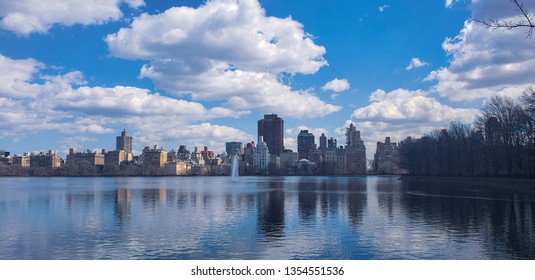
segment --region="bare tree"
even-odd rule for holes
[[[507,20],[487,19],[489,20],[474,19],[474,21],[481,23],[485,25],[490,28],[499,29],[505,29],[510,30],[516,28],[528,28],[526,38],[530,38],[533,34],[533,30],[535,27],[535,14],[531,13],[525,7],[523,3],[517,0],[511,0],[517,9],[520,14],[520,18],[517,20]]]

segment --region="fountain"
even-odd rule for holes
[[[238,153],[237,152],[233,154],[231,164],[231,173],[232,181],[238,181],[239,171]]]

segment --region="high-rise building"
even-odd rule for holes
[[[263,116],[265,117],[258,121],[258,137],[262,136],[269,149],[269,153],[275,155],[279,156],[284,150],[284,123],[283,119],[277,116],[277,114],[268,114]]]
[[[253,164],[255,171],[255,173],[263,175],[266,175],[268,172],[268,165],[270,161],[270,156],[267,144],[263,141],[262,136],[259,136],[259,140],[253,154]]]
[[[104,154],[104,163],[107,165],[114,164],[112,165],[120,166],[121,163],[125,161],[129,161],[128,156],[128,152],[127,154],[125,150],[118,150],[114,151],[109,151]]]
[[[252,165],[253,163],[253,157],[255,149],[255,147],[254,140],[253,142],[247,143],[244,149],[244,160],[247,164]]]
[[[292,150],[287,149],[281,153],[280,159],[281,167],[284,170],[282,171],[287,173],[293,166],[298,159],[297,153],[292,151]]]
[[[142,150],[143,164],[144,166],[163,167],[164,165],[167,161],[167,152],[162,148],[156,145],[152,148],[151,148],[147,146]]]
[[[376,174],[401,174],[405,172],[400,168],[400,161],[399,148],[396,142],[390,142],[390,137],[386,137],[385,142],[377,142],[377,148],[374,157],[373,165],[373,169]]]
[[[366,150],[363,142],[360,137],[360,131],[357,131],[355,126],[351,123],[349,127],[346,131],[346,170],[347,174],[352,175],[361,175],[366,174]]]
[[[226,151],[227,155],[231,156],[235,154],[242,155],[243,153],[243,147],[242,142],[226,142]]]
[[[128,153],[132,153],[132,137],[130,136],[128,136],[128,134],[125,129],[121,132],[121,136],[117,136],[116,139],[116,149],[117,151],[121,150],[125,150]]]
[[[314,135],[307,130],[301,130],[297,138],[297,142],[298,158],[301,159],[308,159],[308,155],[309,151],[316,148],[315,139]]]
[[[337,139],[335,139],[331,137],[328,141],[327,148],[335,148],[335,150],[338,146],[337,145]]]
[[[349,147],[353,147],[361,145],[363,145],[363,142],[360,137],[360,131],[357,131],[356,128],[352,122],[349,127],[346,130],[346,145]]]
[[[177,158],[181,160],[187,160],[191,158],[191,153],[187,148],[185,145],[181,145],[178,150],[177,153]]]
[[[321,151],[322,155],[326,155],[325,154],[327,147],[327,138],[323,132],[319,139],[320,140],[320,144],[319,148]]]

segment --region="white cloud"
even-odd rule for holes
[[[472,121],[474,116],[480,111],[476,109],[453,108],[440,103],[435,99],[427,96],[426,92],[419,90],[415,91],[411,91],[403,89],[397,89],[388,93],[379,89],[372,93],[370,97],[370,105],[358,109],[353,112],[352,118],[358,120],[381,121],[402,121],[408,124],[411,122],[429,122],[437,124],[446,124],[452,121],[459,121],[467,123]]]
[[[0,27],[18,34],[27,35],[34,32],[45,33],[55,24],[60,24],[66,26],[71,26],[77,24],[101,24],[108,21],[117,20],[123,16],[120,7],[121,3],[126,2],[131,8],[136,8],[144,5],[144,0],[39,0],[18,0],[16,1],[4,1],[0,2]]]
[[[342,109],[338,106],[328,104],[306,91],[294,91],[291,87],[280,82],[276,74],[268,72],[251,72],[239,70],[212,69],[207,72],[185,77],[180,76],[177,78],[167,73],[156,73],[150,68],[143,67],[141,75],[162,81],[160,86],[180,95],[190,92],[193,100],[227,100],[225,106],[237,110],[251,110],[276,111],[280,114],[293,117],[318,116],[323,116]]]
[[[17,60],[11,59],[0,54],[0,97],[29,97],[34,96],[37,92],[37,86],[31,83],[34,78],[34,76],[39,70],[43,68],[43,64],[38,62],[33,59]]]
[[[79,72],[70,72],[63,75],[50,76],[40,75],[39,69],[46,68],[43,64],[32,59],[14,60],[0,55],[0,70],[5,69],[7,64],[14,69],[21,69],[18,73],[1,76],[4,87],[0,87],[0,138],[21,139],[29,134],[47,131],[68,134],[78,134],[85,139],[92,139],[90,135],[115,133],[114,127],[128,127],[136,137],[136,142],[146,145],[166,143],[183,144],[210,144],[222,146],[224,142],[234,139],[245,140],[251,136],[235,128],[212,124],[208,121],[215,118],[235,117],[249,113],[220,107],[208,108],[199,103],[172,98],[140,88],[120,86],[110,88],[85,86],[83,74]],[[32,89],[28,94],[14,94],[13,85],[18,83]],[[29,82],[35,74],[40,77],[39,82]]]
[[[128,4],[129,7],[134,8],[138,8],[144,6],[145,4],[144,0],[123,0],[124,2]]]
[[[325,48],[314,44],[310,35],[304,32],[302,24],[289,18],[267,17],[257,0],[220,0],[208,2],[196,9],[188,7],[175,7],[156,15],[143,14],[134,19],[130,27],[120,29],[117,33],[108,35],[105,39],[113,56],[129,59],[139,59],[151,61],[141,69],[140,77],[149,78],[160,88],[177,95],[190,94],[194,100],[220,100],[227,101],[226,106],[238,110],[248,110],[252,109],[267,110],[277,109],[280,114],[297,117],[312,115],[322,116],[340,110],[340,107],[325,103],[318,98],[305,91],[297,91],[281,82],[281,73],[299,74],[313,74],[328,63],[324,58]]]
[[[347,79],[341,79],[335,78],[335,79],[325,84],[321,89],[324,91],[329,91],[327,90],[333,91],[338,93],[341,92],[348,90],[350,88],[350,84]]]
[[[269,70],[275,72],[304,73],[314,73],[327,63],[323,57],[326,51],[324,47],[315,45],[309,35],[304,32],[302,24],[289,18],[266,17],[264,12],[257,0],[244,0],[238,1],[221,0],[211,1],[196,9],[188,7],[173,7],[160,14],[153,15],[143,14],[135,19],[129,28],[121,28],[119,32],[107,36],[106,40],[113,56],[136,59],[160,59],[167,62],[173,61],[175,70],[190,73],[199,72],[211,67],[209,62],[213,60],[251,71],[260,71]]]
[[[225,150],[224,143],[231,141],[240,141],[245,143],[254,137],[238,129],[229,126],[217,125],[206,122],[199,124],[191,124],[178,127],[174,125],[166,126],[165,129],[160,129],[156,132],[152,133],[144,133],[139,135],[136,139],[142,143],[150,144],[151,143],[167,143],[174,146],[167,147],[169,150],[185,144],[191,149],[196,146],[200,148],[204,146],[208,146],[213,150],[221,151]]]
[[[285,137],[284,140],[284,148],[286,149],[290,149],[294,152],[298,151],[297,150],[297,143],[296,138],[290,137]]]
[[[445,7],[448,8],[449,8],[453,5],[454,1],[455,0],[445,0]]]
[[[370,104],[354,111],[351,116],[351,120],[348,120],[343,127],[339,127],[335,132],[340,137],[344,137],[345,129],[351,122],[355,123],[357,129],[361,130],[361,134],[367,148],[367,157],[372,158],[376,146],[376,142],[384,140],[387,136],[391,137],[392,141],[400,141],[409,136],[418,137],[430,132],[434,129],[444,127],[453,121],[458,121],[464,123],[471,123],[476,115],[480,113],[478,109],[464,108],[455,108],[442,104],[435,99],[427,95],[429,94],[421,90],[413,91],[402,89],[397,89],[388,93],[379,89],[372,93],[370,97]]]
[[[391,6],[388,5],[381,5],[383,6],[379,6],[378,8],[380,12],[385,12],[383,11]]]
[[[419,59],[420,58],[412,58],[409,64],[406,68],[406,70],[413,70],[411,69],[422,67],[428,65],[428,63]]]
[[[446,38],[442,46],[446,53],[451,58],[448,66],[433,71],[426,77],[425,81],[436,81],[434,88],[440,95],[457,101],[466,100],[480,100],[498,94],[507,95],[513,98],[520,95],[525,88],[534,82],[535,70],[535,50],[533,46],[533,40],[526,39],[526,29],[518,28],[510,30],[500,30],[488,28],[481,24],[468,20],[458,35],[453,38]],[[473,18],[482,19],[510,20],[514,21],[518,20],[518,12],[510,1],[487,0],[489,1],[473,1],[472,6]],[[535,9],[535,3],[525,3],[526,7],[531,10]]]

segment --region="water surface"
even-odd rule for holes
[[[237,183],[229,177],[150,177],[84,178],[0,178],[0,259],[535,259],[535,195],[531,192],[491,189],[482,184],[473,184],[405,182],[389,176],[383,177],[241,177]]]

